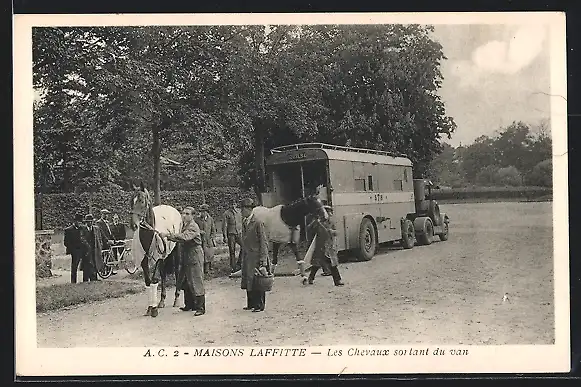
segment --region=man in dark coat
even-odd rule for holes
[[[96,225],[100,228],[103,237],[103,241],[112,244],[113,240],[112,232],[111,229],[108,217],[109,217],[110,211],[106,209],[102,209],[101,212],[101,217],[96,221]]]
[[[183,223],[181,232],[177,234],[171,233],[164,233],[161,235],[179,244],[179,250],[181,254],[181,266],[176,285],[177,288],[184,290],[184,296],[185,306],[180,310],[187,311],[195,311],[194,316],[200,316],[205,314],[205,293],[203,272],[204,254],[202,247],[202,239],[199,227],[194,220],[194,216],[195,210],[191,207],[185,207],[182,212]]]
[[[103,237],[102,244],[102,249],[109,249],[114,243],[112,232],[109,220],[110,211],[106,209],[102,209],[100,212],[101,216],[96,222],[96,226],[97,225],[101,231],[102,239]],[[112,275],[118,274],[113,270]]]
[[[73,224],[64,230],[64,245],[66,249],[66,254],[71,254],[71,283],[77,283],[77,273],[81,262],[87,250],[87,245],[85,240],[85,236],[83,224],[83,215],[79,213],[75,215]]]
[[[103,243],[104,237],[99,227],[94,224],[94,218],[91,214],[87,214],[84,219],[87,230],[86,235],[86,241],[88,245],[88,249],[83,267],[83,276],[84,280],[98,281],[97,273],[103,269],[104,265],[102,253]]]
[[[332,207],[328,206],[324,206],[330,217],[326,220],[317,218],[309,225],[315,232],[317,237],[311,262],[310,274],[308,280],[308,284],[313,284],[316,273],[323,265],[328,265],[330,271],[334,281],[335,286],[344,286],[338,268],[338,258],[336,244],[336,237],[337,233],[333,214]]]
[[[256,289],[255,282],[255,270],[262,267],[271,268],[269,252],[269,241],[266,228],[263,222],[253,218],[251,215],[254,204],[252,199],[244,199],[241,203],[243,222],[243,229],[241,263],[242,269],[241,284],[241,288],[246,290],[247,294],[247,306],[242,309],[257,312],[265,311],[265,292]]]
[[[114,214],[112,218],[112,223],[110,226],[113,241],[122,241],[126,239],[126,229],[125,224],[124,224],[120,222],[118,214]]]
[[[111,234],[111,238],[113,241],[113,246],[117,246],[113,251],[115,260],[118,261],[120,257],[124,250],[126,235],[126,228],[124,224],[120,222],[118,214],[114,214],[112,217],[112,223],[110,226]]]
[[[204,254],[204,274],[207,274],[212,268],[212,264],[216,245],[215,242],[216,227],[213,218],[208,214],[209,206],[203,203],[200,207],[200,216],[196,222],[200,228],[202,239],[202,247]]]
[[[242,227],[242,216],[240,211],[237,207],[237,202],[232,200],[231,207],[226,210],[223,215],[222,230],[223,240],[228,244],[231,272],[234,273],[240,269],[241,262],[240,261],[240,254],[237,261],[235,255],[236,243],[240,246],[242,245],[241,241]]]

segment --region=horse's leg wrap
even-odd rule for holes
[[[148,299],[148,306],[145,316],[150,316],[151,314],[152,305],[151,302],[151,286],[146,285],[146,290],[145,292]]]
[[[152,306],[151,315],[153,317],[157,317],[158,313],[157,297],[157,293],[158,283],[152,283],[151,288],[151,302]]]

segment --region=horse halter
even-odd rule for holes
[[[151,199],[148,194],[147,192],[141,192],[136,195],[133,199],[131,214],[136,216],[139,217],[139,222],[138,226],[140,225],[144,225],[147,227],[145,228],[153,229],[153,227],[145,222],[145,219],[147,215],[148,210],[151,206]],[[140,195],[146,196],[145,197],[145,202],[143,208],[141,212],[136,212],[135,209],[135,205],[137,202]]]

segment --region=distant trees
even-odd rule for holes
[[[443,144],[443,151],[433,160],[431,176],[442,185],[457,187],[464,185],[472,184],[487,186],[518,186],[523,185],[552,186],[552,144],[547,121],[542,121],[532,127],[522,122],[514,122],[505,128],[501,128],[494,137],[480,136],[469,146],[454,148],[447,144]]]

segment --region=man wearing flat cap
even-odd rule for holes
[[[102,244],[102,248],[107,249],[111,247],[114,243],[114,238],[112,234],[111,226],[109,220],[110,211],[107,209],[102,209],[100,212],[101,216],[99,220],[97,220],[96,224],[101,231],[102,239],[103,237]],[[117,274],[114,269],[112,272],[113,275]]]
[[[181,261],[180,272],[176,281],[176,287],[180,290],[184,290],[184,298],[185,306],[180,309],[185,312],[194,311],[194,316],[199,316],[204,315],[206,311],[205,292],[203,270],[203,258],[202,240],[200,229],[194,218],[195,214],[194,208],[188,206],[183,209],[182,214],[183,225],[179,233],[161,233],[164,237],[179,244],[179,250],[181,257]]]
[[[215,240],[216,228],[214,220],[209,214],[209,205],[203,203],[200,207],[200,216],[196,222],[199,226],[202,239],[202,248],[204,252],[204,274],[208,274],[211,269],[212,271],[212,264],[216,245]]]
[[[332,207],[325,205],[324,207],[329,215],[328,219],[322,219],[316,218],[309,226],[316,233],[316,240],[313,255],[311,261],[311,265],[310,274],[308,278],[308,283],[312,285],[314,283],[315,275],[320,268],[327,265],[332,276],[335,286],[343,286],[344,284],[338,269],[338,259],[336,242],[337,234],[333,211]]]
[[[83,220],[82,214],[79,213],[75,214],[73,223],[64,230],[64,245],[66,249],[65,253],[71,255],[71,283],[77,283],[77,273],[81,262],[87,250],[87,246],[85,238],[85,229],[82,224]]]
[[[242,232],[242,218],[240,210],[238,208],[238,203],[236,200],[232,200],[231,205],[223,214],[222,229],[223,241],[228,243],[230,269],[232,274],[240,270],[240,259],[236,260],[236,244],[242,246],[241,238]]]

